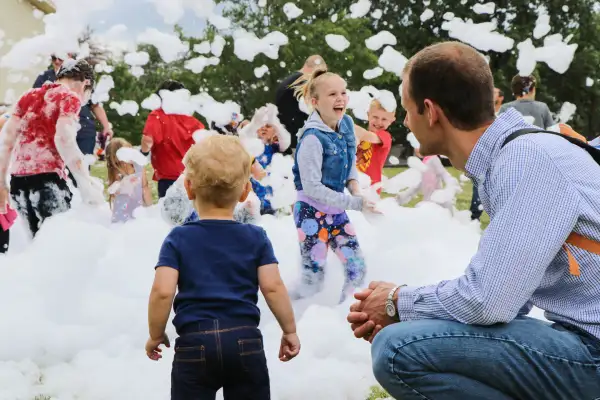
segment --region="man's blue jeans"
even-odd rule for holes
[[[570,330],[558,324],[553,324],[527,317],[520,317],[510,323],[491,326],[473,326],[451,321],[437,320],[422,320],[397,323],[384,328],[374,339],[372,347],[373,371],[378,382],[396,399],[408,400],[417,399],[503,400],[507,399],[558,400],[594,400],[600,398],[600,341],[584,333]]]

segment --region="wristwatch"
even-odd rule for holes
[[[394,303],[393,298],[397,290],[402,287],[406,286],[408,285],[401,285],[394,287],[389,293],[386,302],[385,306],[387,315],[391,318],[395,318],[400,316],[397,315],[397,310],[395,302]]]

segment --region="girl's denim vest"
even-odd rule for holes
[[[305,129],[299,141],[297,146],[293,170],[295,187],[298,191],[302,190],[302,185],[298,166],[297,165],[297,155],[302,145],[303,140],[312,135],[318,138],[323,148],[322,176],[321,183],[325,186],[337,192],[343,192],[347,182],[352,166],[355,162],[356,139],[354,133],[354,127],[352,119],[345,114],[338,126],[337,133],[324,131],[314,128]]]

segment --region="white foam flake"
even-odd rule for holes
[[[183,0],[149,0],[153,3],[158,14],[162,16],[165,23],[171,25],[176,24],[184,16],[185,12],[184,4]]]
[[[161,99],[156,93],[152,93],[151,95],[142,101],[141,106],[142,108],[153,111],[161,107]]]
[[[217,14],[213,14],[208,18],[209,22],[219,30],[225,30],[230,28],[231,26],[231,20],[228,18]]]
[[[350,13],[349,17],[352,18],[361,18],[367,15],[371,7],[371,1],[369,0],[358,0],[357,2],[350,5]]]
[[[364,71],[363,76],[363,78],[369,80],[374,79],[382,75],[384,71],[383,68],[379,67],[375,67],[375,68]]]
[[[109,91],[115,87],[115,85],[113,77],[109,75],[102,75],[100,78],[92,95],[92,102],[97,103],[101,103],[108,102],[110,98]]]
[[[416,149],[420,148],[420,144],[418,140],[416,138],[414,134],[415,133],[410,132],[407,136],[407,139],[408,141],[414,149]]]
[[[279,48],[284,45],[288,44],[288,37],[279,31],[274,31],[269,33],[260,40],[255,34],[246,31],[238,30],[235,35],[234,42],[234,53],[239,59],[247,61],[253,61],[256,56],[261,53],[272,59],[277,59],[278,57]]]
[[[571,120],[576,111],[576,105],[572,103],[568,102],[564,102],[562,105],[560,110],[558,114],[559,121],[563,123],[567,123],[570,119]]]
[[[371,17],[375,19],[380,19],[382,17],[383,13],[384,12],[380,9],[377,9],[372,12]]]
[[[184,65],[185,68],[197,74],[201,73],[207,66],[211,66],[218,65],[220,61],[220,59],[216,57],[208,57],[200,56],[186,61]]]
[[[268,66],[264,65],[261,66],[254,69],[254,75],[258,78],[262,78],[269,70]]]
[[[193,49],[195,53],[203,54],[207,54],[211,52],[211,43],[208,41],[204,41],[199,44],[194,45]]]
[[[519,54],[516,65],[520,75],[525,76],[531,74],[535,68],[537,62],[544,62],[553,70],[561,74],[565,73],[568,69],[573,59],[578,46],[577,44],[569,44],[562,39],[562,35],[558,34],[554,34],[544,38],[544,46],[537,48],[533,45],[531,39],[527,39],[516,46],[519,51]]]
[[[397,40],[395,36],[389,31],[383,30],[365,40],[365,44],[367,48],[374,51],[378,50],[385,45],[393,46],[397,44]]]
[[[289,20],[295,19],[296,18],[303,14],[303,10],[297,7],[296,4],[292,3],[293,2],[289,2],[283,5],[283,11],[288,19]]]
[[[133,148],[125,147],[121,147],[116,153],[117,158],[122,162],[133,163],[143,166],[148,163],[148,159],[138,150]]]
[[[185,89],[180,89],[173,91],[162,90],[158,93],[162,99],[162,109],[167,114],[192,115],[197,110],[197,106],[193,99],[189,90]]]
[[[535,27],[533,32],[533,36],[535,39],[539,39],[545,36],[549,33],[551,29],[550,22],[550,16],[545,12],[540,12],[536,21]]]
[[[328,45],[334,50],[338,52],[342,52],[347,49],[350,45],[350,43],[343,35],[335,34],[329,34],[325,35],[325,40]]]
[[[164,62],[169,63],[181,59],[189,50],[189,43],[184,43],[175,35],[162,32],[154,28],[149,28],[138,36],[137,41],[142,44],[149,44],[155,46]]]
[[[455,18],[444,22],[441,27],[443,30],[447,30],[450,37],[457,39],[478,49],[484,51],[488,51],[492,50],[501,53],[505,52],[513,48],[514,44],[514,40],[495,31],[496,27],[496,22],[485,22],[476,24],[471,21],[466,22],[459,18]]]
[[[398,165],[400,164],[400,160],[395,156],[390,156],[388,159],[389,163],[392,165]]]
[[[331,22],[335,23],[336,21],[337,23],[338,18],[338,14],[336,13],[334,13],[331,17]]]
[[[139,111],[139,107],[138,103],[132,100],[125,100],[120,103],[114,101],[110,103],[109,107],[117,111],[117,113],[121,116],[128,114],[135,117]]]
[[[391,91],[385,90],[379,90],[375,97],[381,104],[384,109],[389,112],[394,112],[397,107],[397,103],[395,97]]]
[[[473,12],[477,13],[478,14],[493,14],[495,10],[495,6],[496,6],[494,2],[490,2],[483,4],[479,3],[475,4],[472,8]]]
[[[593,86],[595,81],[591,78],[589,77],[587,78],[586,79],[586,86],[589,87]]]
[[[403,69],[408,60],[408,59],[399,52],[390,46],[386,46],[383,51],[378,61],[379,66],[383,68],[386,71],[394,73],[399,76],[400,76]]]
[[[267,0],[259,0],[257,4],[260,7],[265,7],[267,4]]]
[[[422,22],[424,22],[430,19],[434,16],[434,11],[428,8],[423,11],[423,12],[420,16],[421,23]]]
[[[212,42],[210,51],[214,56],[219,57],[221,56],[224,49],[224,47],[226,43],[226,39],[220,35],[216,35]]]

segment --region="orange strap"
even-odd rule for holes
[[[569,265],[569,270],[572,275],[579,276],[580,272],[579,264],[574,257],[566,244],[569,244],[576,247],[595,254],[600,255],[600,243],[593,240],[587,238],[577,233],[572,232],[567,239],[566,243],[563,247],[567,253]]]

